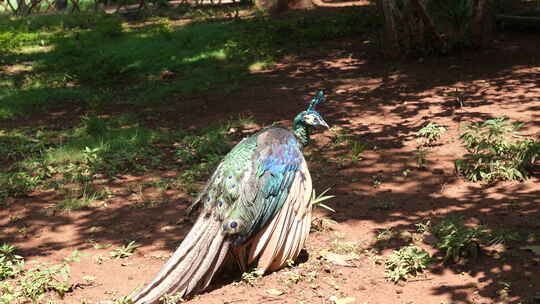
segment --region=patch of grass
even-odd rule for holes
[[[0,283],[0,303],[27,302],[31,302],[35,303],[42,302],[45,295],[49,292],[53,292],[62,298],[66,293],[72,291],[72,285],[68,283],[69,277],[69,268],[67,263],[50,266],[42,265],[38,265],[22,272],[13,280]]]
[[[463,174],[470,180],[474,182],[482,180],[482,181],[491,182],[498,180],[515,180],[520,181],[525,180],[528,176],[528,171],[537,158],[540,156],[540,141],[535,141],[531,139],[520,136],[517,131],[523,126],[523,123],[513,122],[505,118],[496,118],[487,120],[481,123],[468,125],[464,127],[460,138],[467,148],[468,153],[464,155],[464,159],[456,160],[455,167],[457,172]]]
[[[390,281],[395,282],[402,280],[407,280],[408,278],[416,276],[428,267],[431,259],[429,253],[417,246],[411,245],[394,251],[389,257],[387,257],[384,263],[386,269],[385,274],[386,278]]]
[[[133,255],[135,251],[140,245],[136,243],[134,242],[136,241],[132,241],[128,243],[128,244],[116,249],[115,249],[110,253],[111,257],[112,257],[116,259],[120,259],[127,258]]]
[[[104,119],[93,116],[86,116],[80,126],[63,134],[63,141],[47,149],[36,159],[31,159],[22,164],[27,168],[34,170],[36,165],[53,169],[56,173],[60,173],[67,182],[86,182],[96,173],[111,176],[129,171],[133,172],[144,171],[150,166],[157,164],[161,156],[160,150],[155,147],[157,143],[167,141],[167,136],[163,133],[142,127],[135,122],[123,123],[121,118]]]
[[[427,144],[431,144],[441,138],[442,134],[447,131],[447,128],[438,124],[434,122],[430,122],[425,126],[420,129],[417,133],[418,138],[419,137],[424,138]]]
[[[0,163],[6,163],[15,161],[30,155],[34,155],[38,153],[47,147],[39,140],[17,132],[7,133],[0,131]]]
[[[489,233],[487,237],[489,239],[489,243],[492,244],[507,244],[510,242],[514,242],[523,241],[527,238],[526,237],[517,231],[511,229],[506,227],[498,227]]]
[[[50,292],[56,293],[61,299],[68,292],[72,291],[72,285],[69,283],[70,273],[69,263],[80,261],[80,257],[88,255],[75,250],[73,251],[70,256],[66,257],[63,263],[50,266],[43,264],[39,264],[29,268],[25,268],[25,262],[23,257],[15,254],[16,246],[4,243],[0,248],[0,303],[25,303],[29,302],[36,303],[44,303],[46,294]]]
[[[31,176],[30,173],[22,171],[18,171],[14,172],[0,172],[0,198],[5,198],[9,196],[13,197],[22,196],[26,195],[28,192],[36,188],[41,181],[41,177],[37,176]]]
[[[62,201],[55,205],[55,209],[62,211],[71,211],[81,209],[89,206],[92,202],[106,198],[109,194],[108,190],[98,188],[91,184],[86,183],[82,185],[82,189],[78,189],[74,191],[70,191],[66,198]]]
[[[143,26],[129,27],[117,16],[94,14],[71,16],[66,14],[29,17],[25,20],[8,18],[0,22],[0,51],[8,55],[0,57],[0,63],[9,65],[30,62],[32,71],[22,71],[13,79],[0,73],[0,84],[5,80],[6,86],[0,86],[0,119],[14,116],[67,102],[90,105],[95,99],[107,103],[116,102],[138,104],[159,103],[215,89],[230,91],[240,89],[247,78],[254,79],[250,71],[269,66],[276,60],[287,54],[304,52],[307,48],[319,46],[320,41],[352,35],[374,28],[378,25],[370,15],[361,11],[344,11],[337,15],[327,16],[304,14],[287,18],[258,17],[231,21],[197,22],[176,26],[165,18],[152,18]]]
[[[344,241],[337,239],[336,239],[330,244],[329,251],[339,254],[350,254],[354,253],[354,254],[358,253],[361,248],[361,247],[358,243],[354,242],[350,242]]]
[[[154,130],[141,126],[135,118],[125,115],[104,118],[93,115],[87,115],[82,119],[80,124],[72,128],[59,131],[35,130],[28,130],[24,134],[10,133],[0,136],[0,142],[5,144],[0,150],[8,151],[0,157],[0,164],[9,164],[5,171],[0,173],[0,200],[10,197],[22,196],[34,190],[45,188],[58,190],[66,195],[65,200],[56,208],[68,210],[86,206],[93,201],[111,196],[107,189],[99,189],[91,183],[98,176],[112,177],[119,174],[144,172],[150,168],[162,167],[164,154],[159,144],[172,144],[172,136],[160,130]]]
[[[68,282],[69,276],[69,267],[65,263],[48,267],[44,266],[38,266],[26,271],[22,277],[18,281],[20,287],[19,292],[22,297],[30,299],[33,301],[39,300],[45,293],[52,291],[57,293],[61,297],[63,297],[65,293],[71,291],[71,286]]]
[[[234,136],[229,130],[237,130],[250,123],[252,123],[252,119],[245,117],[223,123],[218,123],[203,129],[195,134],[180,134],[176,135],[181,139],[175,145],[175,154],[177,161],[181,164],[183,171],[180,177],[182,183],[189,184],[209,175],[219,163],[225,154],[229,152],[233,145]]]

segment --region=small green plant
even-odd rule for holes
[[[81,209],[89,206],[94,201],[106,198],[110,193],[105,189],[99,189],[93,185],[88,183],[86,183],[81,186],[81,188],[74,191],[69,192],[66,198],[57,204],[56,204],[54,208],[61,211],[71,211]]]
[[[132,241],[128,243],[128,244],[121,247],[113,250],[110,254],[113,258],[117,259],[121,259],[129,257],[133,255],[135,251],[140,245],[135,242],[136,241]]]
[[[358,141],[353,141],[351,147],[351,159],[354,163],[355,162],[362,160],[361,154],[366,150],[367,146],[366,144]]]
[[[468,125],[464,127],[460,138],[467,148],[468,153],[464,155],[464,159],[456,160],[455,165],[456,171],[464,175],[470,180],[474,182],[482,180],[482,181],[491,182],[497,180],[516,180],[520,181],[525,180],[528,176],[528,170],[540,155],[540,141],[536,141],[520,136],[517,132],[523,125],[523,123],[513,122],[505,118],[488,119],[481,123]]]
[[[418,168],[425,168],[427,164],[427,155],[428,157],[431,153],[429,150],[424,147],[420,148],[419,148],[414,151],[413,159],[414,159],[416,163]]]
[[[358,243],[354,242],[349,242],[336,239],[330,244],[329,252],[330,251],[339,254],[355,254],[360,250],[360,246]]]
[[[401,280],[406,280],[417,275],[427,268],[431,259],[429,253],[417,246],[411,245],[394,251],[385,261],[385,269],[386,267],[385,275],[388,281],[397,282]]]
[[[424,222],[421,222],[414,225],[417,227],[417,232],[421,234],[425,234],[430,232],[432,228],[432,224],[430,219],[429,219]]]
[[[375,237],[375,240],[379,241],[384,240],[388,240],[394,237],[399,234],[399,233],[395,231],[391,228],[387,228],[383,229],[380,229]]]
[[[390,210],[394,208],[395,207],[395,203],[393,201],[389,200],[379,200],[381,201],[376,201],[371,204],[370,209],[377,210]]]
[[[464,226],[462,217],[448,217],[432,227],[432,231],[439,240],[438,244],[436,246],[445,253],[444,260],[446,262],[451,261],[457,263],[463,260],[466,262],[477,257],[480,252],[480,244],[488,235],[484,226],[470,227]]]
[[[436,141],[441,138],[442,134],[447,131],[447,128],[436,123],[432,122],[431,122],[422,128],[417,132],[417,136],[420,137],[425,138],[425,139],[428,145]]]
[[[317,197],[315,190],[313,189],[310,201],[311,201],[312,206],[324,208],[325,209],[332,212],[335,212],[335,210],[325,204],[322,203],[325,201],[333,198],[336,196],[330,195],[324,195],[331,189],[329,188],[320,193]]]
[[[241,278],[243,279],[241,280],[252,286],[255,286],[257,281],[264,273],[264,271],[260,269],[255,268],[250,271],[246,272],[243,273]]]
[[[160,298],[160,303],[167,304],[175,304],[184,302],[184,300],[182,297],[181,293],[175,293],[177,294],[169,295],[165,295]],[[126,304],[128,304],[127,302]]]
[[[371,176],[372,180],[372,187],[376,188],[380,187],[383,181],[383,177],[379,174],[376,174]]]
[[[227,153],[230,149],[231,138],[228,133],[229,125],[225,124],[211,127],[206,129],[199,135],[188,135],[183,137],[181,141],[181,145],[178,146],[176,150],[176,155],[179,160],[188,165],[203,161],[205,162],[214,163],[219,161],[221,157]]]
[[[80,258],[88,256],[90,254],[81,252],[77,249],[71,252],[70,256],[64,258],[64,263],[68,263],[67,264],[75,262],[80,262]]]
[[[508,244],[508,242],[517,241],[522,241],[526,238],[518,232],[505,227],[499,227],[490,232],[488,236],[490,245],[491,244]]]
[[[15,254],[17,247],[13,245],[7,243],[3,243],[0,247],[0,281],[13,277],[22,271],[24,267],[24,262],[23,257]]]
[[[131,296],[123,296],[114,300],[114,304],[133,304],[133,302],[130,297]],[[171,304],[176,303],[178,302],[173,302],[165,301],[165,299],[164,297],[162,302],[159,303]],[[162,300],[161,297],[160,300]]]
[[[65,293],[70,291],[72,287],[68,282],[70,271],[68,265],[64,263],[48,267],[41,265],[39,265],[27,271],[18,279],[19,289],[19,293],[22,298],[28,298],[35,302],[41,298],[46,292],[52,291],[56,292],[59,296],[63,297]]]

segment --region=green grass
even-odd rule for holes
[[[3,206],[7,206],[6,198],[11,197],[24,196],[35,190],[53,189],[61,196],[53,210],[60,211],[72,211],[90,206],[93,201],[108,199],[112,195],[108,189],[94,183],[95,179],[105,178],[112,179],[125,174],[144,174],[152,170],[170,168],[181,173],[176,180],[156,182],[154,186],[164,190],[172,186],[179,187],[189,192],[196,192],[195,183],[209,176],[217,164],[243,134],[239,132],[231,133],[230,129],[239,130],[254,121],[249,117],[242,117],[228,121],[214,124],[194,132],[179,130],[173,131],[149,128],[140,124],[136,115],[101,116],[90,114],[83,117],[79,123],[62,130],[48,130],[44,128],[29,128],[21,131],[5,132],[0,136],[4,153],[0,155],[0,162],[5,168],[0,174],[0,200]],[[175,146],[176,150],[172,151],[162,148]]]
[[[99,189],[91,184],[87,183],[77,189],[68,192],[65,199],[55,205],[54,209],[61,211],[69,211],[81,209],[89,206],[94,201],[106,198],[109,196],[109,192],[103,189]]]
[[[320,41],[356,34],[377,26],[377,20],[360,11],[350,10],[335,15],[323,16],[302,15],[287,19],[277,19],[262,17],[215,22],[194,22],[182,25],[172,24],[167,18],[151,19],[150,25],[130,29],[119,17],[93,14],[34,16],[21,19],[8,18],[0,21],[0,65],[22,65],[24,69],[12,74],[0,73],[0,119],[15,117],[31,111],[43,111],[50,107],[70,103],[86,105],[93,103],[120,103],[143,104],[167,102],[181,100],[180,96],[187,96],[216,89],[226,91],[241,89],[247,79],[256,79],[249,71],[256,66],[266,67],[282,56],[293,53],[303,53],[307,49],[320,47]]]
[[[54,210],[67,211],[83,208],[106,195],[94,189],[93,181],[97,178],[112,178],[124,174],[140,174],[160,168],[169,167],[182,172],[173,183],[189,193],[197,191],[196,182],[207,177],[242,134],[228,131],[249,122],[249,117],[218,124],[193,132],[149,128],[137,115],[105,115],[108,105],[129,103],[133,113],[149,110],[162,103],[180,108],[189,108],[188,96],[209,91],[224,92],[243,88],[248,81],[258,81],[251,71],[266,67],[286,54],[303,54],[311,48],[319,50],[321,41],[357,34],[377,26],[377,21],[362,11],[344,10],[333,15],[291,14],[290,18],[272,18],[261,16],[245,19],[222,19],[209,22],[174,23],[166,18],[149,18],[143,26],[131,27],[117,16],[94,14],[29,16],[24,18],[3,18],[0,24],[0,120],[30,115],[46,115],[53,110],[68,112],[77,106],[85,116],[67,115],[69,122],[59,128],[50,126],[28,126],[0,132],[0,205],[7,206],[8,197],[23,196],[35,190],[52,189],[61,195]],[[359,145],[353,151],[358,158],[364,147]],[[171,154],[164,146],[177,148]]]

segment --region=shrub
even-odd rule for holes
[[[471,227],[464,226],[462,217],[451,217],[443,220],[432,228],[433,234],[440,240],[436,246],[445,253],[444,262],[452,261],[456,263],[463,259],[475,259],[479,253],[479,245],[482,240],[488,236],[485,226]]]
[[[528,171],[540,154],[540,141],[535,141],[531,139],[520,136],[517,132],[523,125],[524,123],[512,122],[505,118],[497,118],[484,121],[484,122],[465,126],[460,138],[467,148],[468,153],[464,155],[464,159],[455,161],[456,172],[464,174],[470,180],[475,182],[481,180],[488,182],[499,180],[525,180],[528,175]]]
[[[385,269],[386,267],[385,275],[389,281],[396,282],[400,280],[405,280],[410,277],[414,277],[428,267],[430,260],[430,256],[428,252],[416,246],[413,245],[407,246],[393,252],[385,261]]]

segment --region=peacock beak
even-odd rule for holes
[[[329,129],[329,125],[321,118],[318,122],[319,125],[328,129]]]

